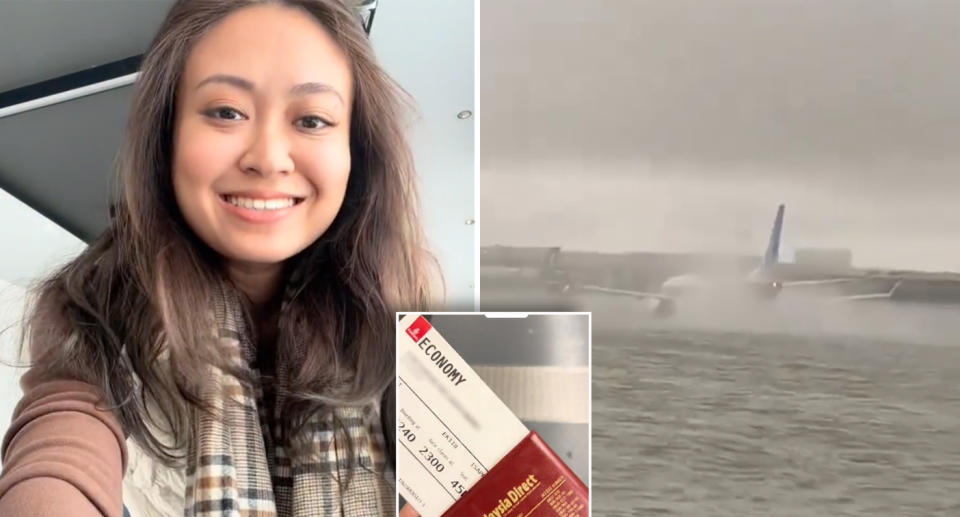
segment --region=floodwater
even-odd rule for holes
[[[893,516],[960,515],[960,307],[883,304],[848,306],[789,299],[766,305],[707,303],[681,306],[675,318],[660,320],[643,317],[640,303],[596,299],[580,304],[595,311],[592,362],[592,502],[594,515],[615,516],[679,515],[700,516],[818,516],[873,515]]]

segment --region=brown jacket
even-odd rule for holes
[[[2,442],[2,472],[0,476],[0,515],[7,517],[40,517],[70,515],[80,517],[122,517],[122,482],[127,460],[125,438],[118,421],[111,412],[97,409],[95,405],[101,392],[99,388],[83,382],[67,380],[40,380],[31,369],[24,374],[20,382],[24,395],[15,409],[10,427]]]

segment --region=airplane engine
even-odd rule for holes
[[[758,282],[753,284],[752,288],[757,295],[765,299],[775,299],[783,289],[783,284],[779,281],[770,281],[768,282]]]

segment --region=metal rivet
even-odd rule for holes
[[[472,115],[472,111],[468,110],[462,110],[464,111],[460,111],[457,115],[457,118],[463,120],[470,118]]]

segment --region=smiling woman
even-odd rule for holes
[[[350,133],[353,80],[348,56],[314,18],[292,9],[268,5],[238,11],[216,26],[191,49],[178,85],[179,94],[175,113],[172,170],[173,189],[184,218],[195,233],[219,255],[230,258],[225,266],[242,277],[252,299],[264,303],[269,297],[270,286],[279,277],[283,260],[302,251],[329,228],[343,203],[351,170]]]
[[[33,364],[21,383],[25,392],[3,443],[3,474],[0,478],[0,515],[120,516],[125,503],[135,515],[206,515],[236,512],[261,516],[390,515],[396,512],[393,445],[394,311],[427,309],[435,263],[422,242],[411,154],[401,127],[401,92],[378,66],[357,14],[338,0],[182,0],[175,3],[144,57],[118,167],[120,194],[112,225],[75,259],[35,288],[23,338]]]

